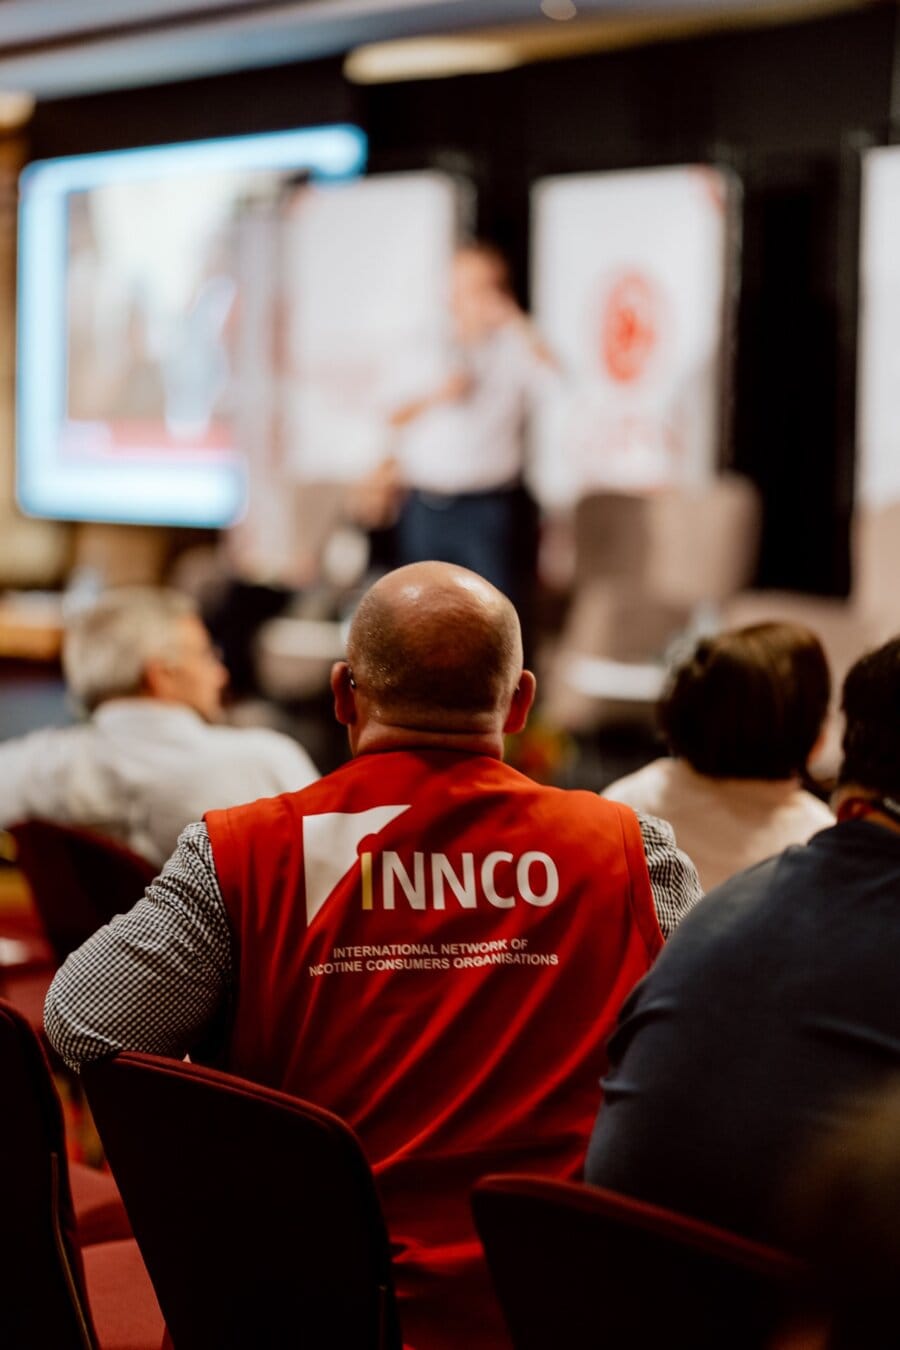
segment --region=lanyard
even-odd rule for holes
[[[874,798],[851,797],[842,802],[837,813],[837,820],[841,822],[864,819],[874,814],[881,814],[886,816],[900,827],[900,802],[887,796]]]

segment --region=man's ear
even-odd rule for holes
[[[353,725],[356,721],[357,716],[354,690],[350,682],[350,667],[346,661],[339,661],[334,663],[331,673],[330,684],[334,699],[334,711],[336,720],[340,725],[347,726]]]
[[[518,684],[514,692],[507,717],[503,727],[504,734],[516,734],[524,729],[536,694],[536,678],[530,670],[523,670]]]

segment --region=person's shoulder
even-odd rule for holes
[[[509,371],[514,371],[527,379],[531,377],[540,364],[534,350],[534,339],[527,326],[513,322],[505,325],[498,329],[487,346],[488,359]]]
[[[206,724],[205,735],[210,744],[220,743],[224,746],[249,748],[293,746],[297,743],[284,733],[268,727],[260,726],[241,726],[224,723]]]
[[[708,891],[701,902],[692,910],[689,920],[699,931],[704,928],[711,933],[723,933],[736,921],[745,919],[767,899],[777,879],[777,874],[785,856],[784,852],[767,858],[734,874]],[[687,919],[678,932],[687,927]]]
[[[813,830],[825,829],[836,823],[836,819],[828,804],[801,786],[797,791],[796,800],[797,808],[804,814]]]
[[[601,796],[610,801],[620,802],[633,808],[655,814],[653,808],[662,792],[670,786],[677,769],[677,761],[667,757],[661,757],[645,765],[641,768],[616,780],[602,790]]]
[[[217,726],[211,729],[221,735],[223,739],[227,738],[230,746],[239,746],[248,752],[257,751],[268,751],[274,753],[292,753],[303,750],[298,742],[283,732],[266,727]]]
[[[793,845],[788,849],[764,859],[734,874],[708,892],[706,899],[716,898],[727,905],[738,906],[767,893],[785,856],[804,846],[802,845]]]
[[[352,760],[322,777],[316,775],[306,784],[257,796],[250,800],[207,811],[205,817],[212,833],[218,834],[224,827],[235,837],[257,838],[266,831],[282,832],[287,841],[296,841],[303,817],[340,812],[342,805],[342,789],[347,779],[358,773],[358,761]]]
[[[627,816],[632,817],[637,813],[631,803],[622,799],[612,799],[586,788],[569,788],[540,783],[508,765],[498,763],[496,771],[502,787],[520,791],[524,798],[531,798],[535,806],[545,812],[554,812],[564,821],[571,822],[576,828],[579,822],[590,821],[593,825],[607,823],[622,817],[623,807]]]
[[[296,740],[282,732],[267,727],[243,727],[222,725],[207,727],[206,744],[210,749],[229,758],[238,757],[244,762],[252,761],[275,766],[293,766],[302,764],[309,767],[310,775],[307,782],[318,775],[307,752]],[[292,786],[298,787],[303,784],[297,783]]]

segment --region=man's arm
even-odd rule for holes
[[[540,334],[531,317],[522,310],[513,296],[503,296],[501,300],[502,326],[506,326],[519,333],[523,341],[529,357],[540,366],[557,373],[561,372],[559,362],[555,354]]]
[[[388,425],[395,429],[400,429],[415,421],[428,412],[441,405],[460,401],[468,395],[472,387],[472,378],[465,371],[455,371],[427,393],[412,399],[391,410],[388,416]]]
[[[677,848],[674,831],[668,822],[640,811],[636,811],[641,833],[657,918],[664,937],[668,938],[681,920],[704,895],[695,866],[686,854]]]
[[[304,747],[287,735],[273,730],[257,729],[255,735],[265,737],[263,744],[269,759],[273,774],[278,782],[278,792],[296,792],[318,780],[320,775],[314,763]]]
[[[45,1006],[46,1035],[61,1058],[76,1072],[85,1063],[128,1049],[180,1057],[204,1036],[229,995],[232,971],[230,930],[213,863],[212,850],[205,824],[196,822],[182,832],[175,852],[139,902],[126,914],[118,916],[69,956],[50,986]]]

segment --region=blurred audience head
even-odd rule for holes
[[[862,787],[877,795],[900,802],[900,636],[861,658],[849,671],[843,687],[842,706],[846,721],[843,743],[843,761],[839,775],[839,784]]]
[[[821,733],[830,698],[830,676],[824,650],[813,632],[798,625],[770,622],[725,632],[700,640],[691,657],[675,671],[660,709],[660,721],[672,754],[686,760],[696,771],[715,778],[787,779],[801,774]]]
[[[211,722],[221,713],[221,696],[228,677],[191,600],[177,591],[150,587],[123,587],[106,591],[96,602],[74,614],[67,623],[63,649],[63,667],[70,690],[90,713],[103,703],[116,698],[150,697],[187,706]]]
[[[820,1328],[818,1344],[824,1350],[884,1350],[897,1344],[900,1315],[900,1079],[894,1078],[875,1096],[862,1101],[853,1120],[804,1149],[803,1158],[793,1172],[785,1202],[788,1230],[793,1247],[811,1263],[812,1277],[809,1301],[809,1324]]]

